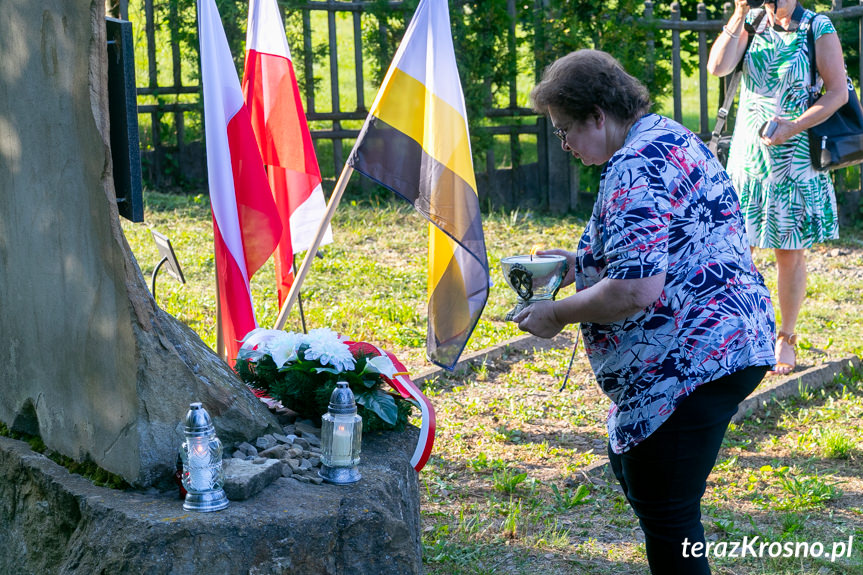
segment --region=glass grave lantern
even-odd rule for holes
[[[349,484],[358,481],[361,477],[358,468],[360,456],[362,433],[362,418],[358,415],[354,395],[347,382],[339,381],[331,396],[328,411],[322,418],[321,440],[322,446],[321,468],[319,474],[326,482],[336,484]]]
[[[182,445],[180,452],[183,466],[182,485],[186,492],[183,508],[191,511],[208,512],[221,510],[227,507],[229,502],[223,489],[224,477],[222,466],[222,445],[216,434],[210,417],[200,402],[190,404],[184,424],[185,441]]]

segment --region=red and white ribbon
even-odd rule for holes
[[[356,355],[358,352],[373,356],[383,356],[390,360],[384,366],[378,365],[381,376],[388,383],[405,399],[414,399],[419,405],[421,412],[421,422],[419,439],[411,459],[411,464],[418,473],[425,465],[431,453],[434,441],[436,422],[435,410],[429,399],[421,392],[419,388],[411,379],[405,366],[391,353],[366,342],[344,342],[350,346],[352,354]]]

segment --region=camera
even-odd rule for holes
[[[747,0],[747,5],[752,9],[756,8],[760,8],[766,3],[771,3],[775,4],[775,0]]]

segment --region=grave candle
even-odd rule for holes
[[[332,447],[332,454],[330,459],[333,465],[348,465],[351,461],[351,453],[353,440],[352,435],[344,423],[340,424],[337,423],[333,430]]]
[[[327,483],[346,484],[356,482],[361,478],[358,468],[362,431],[362,419],[358,414],[354,396],[347,382],[339,381],[331,396],[328,412],[322,416],[321,441],[322,445],[321,470],[319,474]]]
[[[182,485],[186,492],[183,508],[187,510],[207,512],[225,509],[229,503],[222,486],[224,479],[222,468],[222,444],[215,434],[215,430],[209,415],[199,402],[191,404],[186,416],[184,428],[185,441],[182,445],[180,452],[183,466]]]

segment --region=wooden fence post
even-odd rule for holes
[[[332,112],[337,113],[341,110],[339,86],[338,61],[339,61],[338,52],[335,9],[327,6],[327,14],[329,39],[330,73]],[[341,173],[344,164],[342,138],[339,136],[333,138],[332,143],[333,161],[336,173]],[[342,128],[340,119],[334,119],[332,125],[333,132],[340,132]]]
[[[836,189],[846,189],[847,187],[845,180],[845,170],[837,170],[833,175],[834,185]],[[842,0],[832,0],[832,9],[835,10],[841,9],[843,4]]]
[[[648,28],[646,46],[647,44],[647,63],[646,76],[645,80],[648,85],[652,84],[655,76],[655,34],[652,26],[654,3],[650,0],[645,0],[644,5],[644,20]]]
[[[673,95],[673,119],[678,122],[682,122],[682,98],[681,75],[680,38],[680,31],[676,27],[672,31],[672,73]],[[671,20],[676,24],[680,22],[681,15],[679,3],[676,1],[671,4]]]
[[[571,156],[563,150],[559,139],[553,132],[554,127],[547,118],[543,117],[538,120],[539,132],[537,136],[544,139],[546,151],[545,158],[545,165],[539,167],[545,169],[548,175],[548,210],[552,213],[564,213],[568,211],[578,203],[578,192],[577,185],[572,185],[578,181],[578,166]],[[573,174],[571,166],[574,166],[575,178],[571,177]]]
[[[702,137],[706,137],[710,134],[708,105],[708,84],[709,76],[707,70],[707,59],[704,57],[699,57],[699,99],[700,103],[699,114],[700,121],[699,126],[699,130]],[[698,30],[698,38],[699,54],[704,55],[708,54],[706,31]],[[697,20],[700,22],[706,22],[707,18],[706,7],[702,1],[697,6]]]

